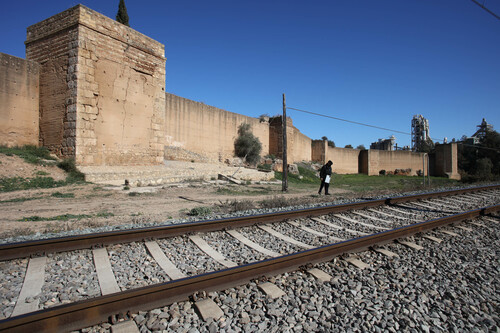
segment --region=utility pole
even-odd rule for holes
[[[427,153],[423,153],[422,158],[423,158],[422,162],[424,163],[422,165],[423,169],[422,167],[423,181],[423,185],[425,188],[426,184],[426,175],[425,171],[426,160],[425,160]]]
[[[283,144],[282,143],[283,149],[283,169],[282,188],[282,192],[284,192],[288,191],[288,174],[287,153],[287,130],[286,109],[286,102],[285,95],[283,92],[283,109],[282,124],[283,140],[282,138]]]

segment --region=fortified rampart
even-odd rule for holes
[[[38,145],[39,135],[38,107],[39,97],[39,65],[35,62],[29,61],[2,53],[0,53],[0,145],[10,146],[23,145]]]
[[[359,157],[361,150],[356,149],[344,148],[337,148],[327,147],[326,160],[331,160],[333,163],[332,167],[332,171],[341,174],[357,174],[359,171]]]
[[[287,160],[288,164],[303,161],[310,161],[312,154],[312,140],[303,134],[294,126],[291,118],[287,117]],[[283,158],[283,131],[282,116],[271,117],[269,121],[270,130],[269,143],[269,153],[281,159]]]
[[[244,123],[250,124],[252,132],[260,141],[262,145],[262,155],[267,155],[269,151],[269,122],[262,122],[258,119],[231,112],[171,94],[166,92],[165,102],[165,116],[167,120],[165,128],[166,138],[165,155],[168,159],[179,160],[191,160],[219,162],[234,158],[234,142],[238,135],[238,127]]]
[[[367,166],[363,165],[363,173],[367,173],[369,175],[379,175],[379,172],[383,170],[388,171],[394,171],[397,169],[405,170],[410,169],[410,175],[416,176],[418,171],[426,170],[425,171],[426,176],[428,174],[427,165],[427,161],[425,161],[425,170],[424,168],[424,153],[414,153],[410,151],[394,151],[372,150],[365,150],[361,152],[368,155],[362,159],[364,160]]]
[[[262,142],[262,155],[272,154],[282,159],[283,135],[282,116],[259,119],[249,117],[183,98],[165,92],[165,66],[164,45],[82,5],[78,5],[29,27],[27,31],[26,49],[27,61],[0,53],[0,144],[8,145],[41,144],[60,156],[75,158],[77,165],[91,169],[104,169],[108,166],[159,166],[165,159],[210,162],[224,162],[234,157],[234,144],[240,124],[247,123],[251,125],[253,134]],[[312,140],[303,134],[294,126],[291,118],[287,118],[287,162],[294,163],[301,161],[333,162],[333,170],[338,173],[364,173],[377,176],[381,170],[410,169],[412,175],[422,169],[423,154],[398,151],[361,150],[329,147],[325,140]],[[435,153],[429,155],[431,174],[458,178],[456,144],[438,146]]]
[[[41,65],[40,82],[40,143],[63,157],[74,157],[78,165],[138,165],[157,164],[163,162],[164,118],[164,91],[165,69],[164,46],[130,28],[84,6],[78,5],[28,28],[26,47],[27,59],[36,61]]]

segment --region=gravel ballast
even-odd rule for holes
[[[405,331],[426,332],[459,331],[494,332],[500,330],[500,320],[498,313],[500,298],[498,291],[500,287],[499,236],[498,222],[478,219],[486,226],[482,227],[461,223],[474,230],[470,233],[453,227],[458,236],[454,237],[441,234],[442,243],[436,243],[416,235],[413,240],[424,246],[423,250],[417,251],[396,243],[385,246],[391,251],[397,253],[399,257],[387,257],[372,251],[366,251],[355,255],[371,267],[361,270],[339,258],[314,266],[325,271],[333,277],[329,282],[322,283],[304,271],[293,271],[269,279],[285,292],[285,296],[275,299],[268,298],[258,287],[256,281],[237,287],[208,294],[223,311],[225,315],[217,320],[203,321],[196,312],[191,301],[175,303],[167,307],[131,314],[141,332],[298,332],[351,331],[396,332]],[[86,329],[81,332],[108,332],[109,324]]]

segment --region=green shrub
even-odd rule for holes
[[[257,167],[257,168],[262,170],[271,171],[272,167],[272,165],[270,164],[259,164]]]
[[[207,215],[211,213],[211,208],[209,207],[194,207],[196,208],[192,208],[188,213],[188,215],[193,216],[202,216]]]
[[[289,200],[283,196],[274,196],[270,199],[267,199],[262,201],[258,201],[261,208],[275,208],[291,206],[289,205],[291,204]]]
[[[244,158],[250,164],[254,165],[260,161],[260,154],[262,150],[262,145],[259,139],[251,133],[251,128],[250,124],[244,123],[239,126],[238,133],[239,135],[236,139],[234,144],[236,156]]]
[[[248,200],[244,200],[240,201],[236,200],[227,200],[224,202],[221,201],[219,207],[221,211],[229,212],[233,212],[244,211],[254,209],[256,208],[254,203],[252,201]]]

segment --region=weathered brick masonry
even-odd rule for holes
[[[165,67],[164,46],[144,35],[82,5],[78,5],[48,19],[29,27],[26,44],[27,59],[38,61],[42,67],[40,78],[40,143],[64,157],[74,157],[78,165],[145,165],[158,164],[163,162],[165,90]]]

